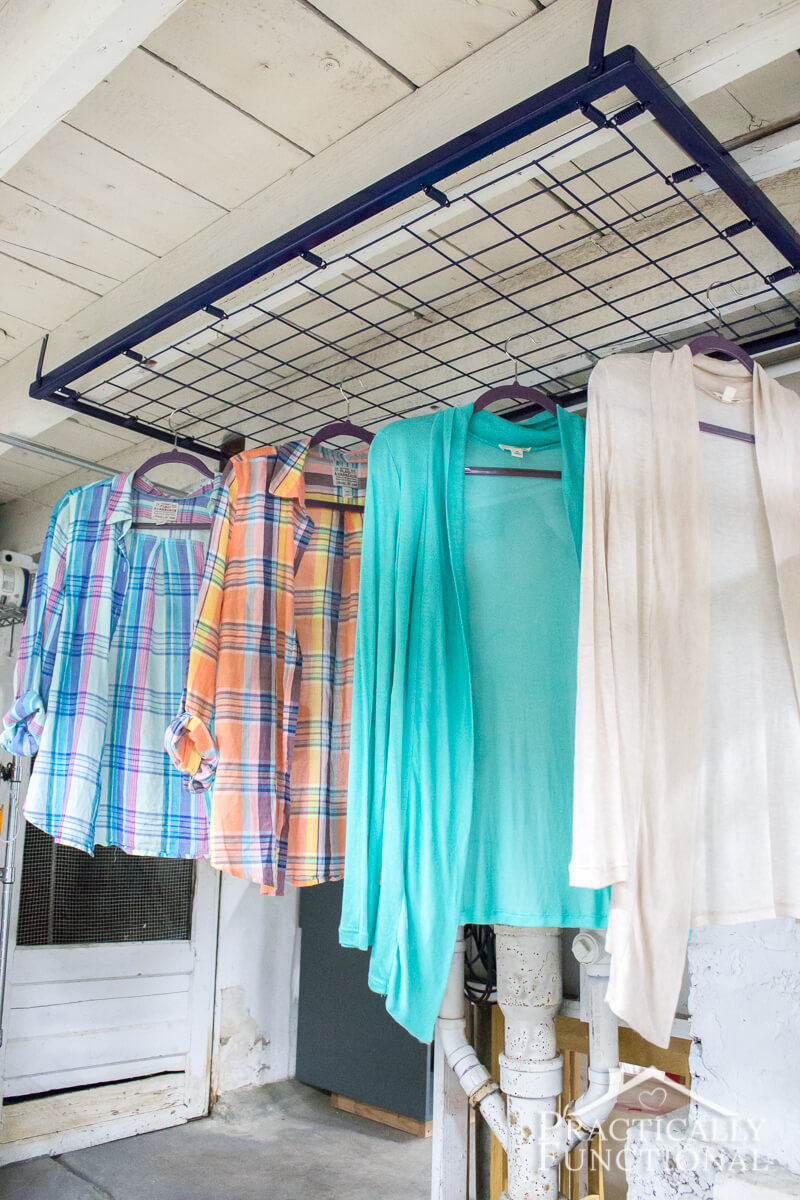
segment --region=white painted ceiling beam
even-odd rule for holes
[[[563,0],[511,31],[419,89],[269,187],[64,323],[51,335],[47,366],[51,367],[131,321],[206,276],[386,174],[581,67],[586,62],[595,0]],[[699,7],[694,0],[676,0],[667,7],[658,0],[615,0],[607,48],[632,42],[685,98],[691,101],[783,56],[787,46],[800,43],[800,0],[709,0]],[[6,431],[32,437],[64,416],[56,407],[43,402],[35,404],[25,394],[35,366],[35,353],[27,352],[0,369],[0,423]]]
[[[52,0],[6,0],[0,7],[0,177],[6,172],[185,1],[179,0]]]

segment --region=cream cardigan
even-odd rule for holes
[[[693,357],[687,347],[673,353],[614,356],[597,365],[589,385],[576,736],[573,854],[569,877],[573,886],[613,886],[608,936],[612,962],[608,999],[613,1010],[653,1043],[667,1045],[677,1001],[690,925],[800,913],[800,766],[800,399],[756,368],[752,381],[742,366]],[[756,447],[698,432],[698,419],[754,431]],[[707,394],[717,375],[753,402],[728,407]]]

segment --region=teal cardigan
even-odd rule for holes
[[[464,553],[464,466],[472,405],[394,423],[379,432],[370,448],[360,587],[353,694],[344,895],[339,935],[342,945],[373,949],[369,974],[370,988],[386,996],[388,1011],[420,1040],[430,1040],[444,989],[461,911],[474,782],[473,714],[466,612]],[[579,558],[580,554],[585,426],[581,418],[558,409],[563,501]],[[604,911],[586,924],[604,922]]]

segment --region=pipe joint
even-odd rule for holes
[[[501,1093],[500,1084],[490,1078],[477,1087],[469,1096],[469,1102],[472,1107],[480,1107],[484,1100],[494,1093]]]
[[[501,1087],[507,1096],[531,1099],[542,1099],[559,1097],[563,1088],[563,1060],[561,1056],[543,1061],[513,1058],[501,1053],[499,1057]]]

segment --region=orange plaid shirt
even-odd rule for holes
[[[363,514],[346,509],[306,508],[306,498],[364,506],[368,450],[347,451],[321,446],[308,451],[308,440],[244,452],[231,460],[224,477],[200,593],[182,710],[167,732],[166,747],[175,764],[192,776],[192,786],[201,792],[214,782],[210,814],[210,862],[229,873],[261,883],[263,891],[282,893],[284,880],[302,886],[343,877],[350,714]]]

